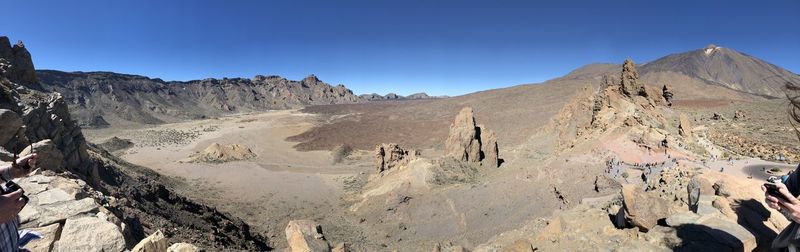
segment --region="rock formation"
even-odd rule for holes
[[[419,150],[413,150],[411,151],[405,150],[395,143],[386,143],[376,146],[374,153],[374,162],[378,172],[381,173],[395,168],[406,164],[410,161],[416,158],[419,154]]]
[[[482,165],[490,167],[499,167],[499,158],[498,149],[497,138],[496,134],[492,131],[487,129],[482,124],[477,127],[484,130],[481,130],[481,134],[482,156],[483,157],[481,163]]]
[[[679,124],[678,128],[679,132],[678,131],[679,135],[687,139],[691,139],[692,137],[692,127],[690,122],[688,118],[685,114],[680,114],[679,117]]]
[[[628,96],[632,96],[636,95],[647,96],[647,93],[643,84],[638,81],[638,74],[634,62],[630,59],[626,59],[623,66],[620,79],[621,88],[624,94]]]
[[[309,220],[294,220],[289,222],[285,230],[286,238],[289,246],[288,251],[295,252],[326,252],[331,251],[328,241],[326,241],[321,229],[320,225],[313,221]]]
[[[495,134],[477,125],[473,113],[472,107],[464,107],[455,118],[454,122],[450,127],[449,135],[445,143],[445,156],[453,157],[457,160],[465,162],[480,163],[488,156],[490,160],[486,160],[485,164],[490,167],[496,167],[499,165],[498,158],[497,140]],[[482,144],[482,140],[486,140],[486,144]],[[483,136],[485,130],[486,136]]]
[[[666,85],[663,85],[662,90],[662,96],[667,103],[668,106],[672,106],[672,102],[673,94]]]
[[[24,84],[33,84],[38,82],[31,56],[21,41],[17,42],[12,48],[9,38],[4,36],[0,36],[0,65],[6,65],[1,67],[4,70],[0,70],[0,76],[4,76],[13,82]]]
[[[733,120],[745,119],[747,117],[745,112],[741,110],[736,110],[734,114]]]
[[[658,220],[668,215],[668,203],[663,199],[656,197],[644,192],[642,189],[632,185],[624,185],[622,189],[623,207],[625,212],[625,218],[627,222],[636,227],[642,232],[646,232],[656,226]]]
[[[222,145],[218,143],[213,143],[201,152],[196,152],[190,156],[187,162],[203,162],[218,163],[242,160],[253,158],[256,156],[248,147],[238,144]]]

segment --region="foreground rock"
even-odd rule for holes
[[[160,230],[157,231],[144,239],[137,244],[130,252],[160,252],[167,251],[168,247],[168,242],[166,238]]]
[[[110,252],[123,251],[125,248],[125,241],[119,227],[109,222],[93,216],[85,216],[67,219],[61,232],[60,240],[56,241],[54,245],[54,251],[87,251]]]
[[[186,160],[183,162],[201,162],[218,163],[242,160],[253,158],[256,156],[248,147],[239,144],[223,145],[217,143],[213,143],[202,151],[194,153]]]
[[[457,160],[465,162],[480,163],[484,160],[486,165],[490,167],[497,167],[499,164],[498,159],[499,155],[498,153],[497,138],[495,134],[481,126],[477,127],[472,107],[465,107],[459,112],[450,128],[449,135],[445,143],[445,156],[453,157]]]
[[[289,248],[288,250],[292,252],[324,252],[331,251],[330,246],[323,235],[320,225],[313,221],[309,220],[292,220],[287,226],[285,232]]]
[[[624,207],[625,219],[628,223],[636,227],[643,232],[647,232],[655,226],[657,225],[658,220],[668,215],[668,202],[658,197],[653,196],[645,192],[636,186],[628,185],[624,185],[622,189],[623,207]]]

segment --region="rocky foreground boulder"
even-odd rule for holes
[[[455,118],[454,122],[450,127],[449,135],[445,143],[445,156],[452,157],[459,161],[475,163],[481,163],[489,167],[498,167],[499,163],[499,156],[496,135],[491,131],[484,128],[486,127],[476,125],[473,109],[470,107],[464,107]]]
[[[665,200],[647,193],[641,188],[631,185],[624,185],[621,190],[625,220],[630,224],[636,227],[643,232],[647,232],[658,224],[658,220],[669,214],[669,203]]]
[[[325,239],[320,225],[314,221],[308,220],[294,220],[289,222],[285,230],[287,241],[288,241],[289,251],[294,252],[326,252],[331,250],[329,243]]]

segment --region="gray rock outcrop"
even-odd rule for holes
[[[8,37],[0,36],[0,64],[5,64],[4,71],[0,71],[0,75],[5,77],[14,82],[25,84],[32,84],[38,82],[31,56],[21,41],[12,46]]]
[[[119,227],[109,222],[93,216],[85,216],[67,219],[61,232],[60,239],[55,242],[53,251],[66,251],[109,252],[117,252],[125,250],[125,241]]]

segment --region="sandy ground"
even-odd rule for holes
[[[340,211],[339,201],[343,193],[342,179],[369,169],[368,163],[348,159],[342,164],[333,164],[329,151],[316,151],[300,152],[291,147],[296,143],[284,141],[287,137],[301,133],[313,126],[313,116],[295,111],[274,111],[265,113],[238,115],[220,118],[136,128],[88,130],[84,131],[90,141],[100,142],[113,136],[130,139],[136,145],[119,156],[132,163],[150,168],[162,174],[186,181],[184,190],[188,196],[213,205],[242,217],[257,229],[275,237],[272,241],[281,242],[283,228],[290,219],[321,219]],[[224,163],[188,163],[180,162],[196,151],[201,151],[214,142],[222,144],[241,144],[250,148],[258,157],[249,160]],[[181,135],[180,140],[165,136]],[[170,138],[167,142],[162,138]]]

